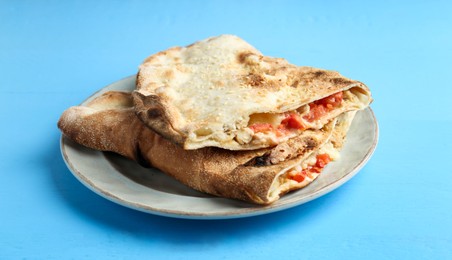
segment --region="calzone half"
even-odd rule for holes
[[[238,37],[230,35],[223,35],[206,39],[185,47],[174,47],[150,56],[141,64],[137,77],[137,87],[133,94],[133,100],[138,117],[151,129],[185,149],[196,149],[206,147],[218,147],[231,150],[250,150],[268,147],[273,147],[299,135],[310,129],[314,131],[321,129],[333,119],[349,111],[356,111],[367,107],[372,100],[370,90],[362,83],[345,77],[336,72],[308,67],[295,66],[284,59],[265,56],[255,48]]]
[[[131,93],[111,91],[103,94],[84,106],[77,106],[71,107],[64,112],[59,119],[58,126],[66,137],[84,146],[103,151],[115,152],[137,162],[146,167],[154,167],[171,176],[186,185],[196,190],[217,196],[242,200],[258,204],[269,204],[277,200],[284,194],[290,191],[302,188],[312,182],[329,162],[338,158],[344,139],[355,112],[345,112],[326,123],[319,129],[314,128],[304,130],[296,136],[271,148],[264,148],[253,150],[234,151],[213,147],[209,147],[192,150],[187,150],[149,129],[135,114]]]

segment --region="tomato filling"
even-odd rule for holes
[[[306,120],[312,122],[320,118],[330,111],[340,106],[343,100],[343,92],[339,92],[325,98],[315,101],[309,104],[310,108],[310,110],[308,114],[302,117]]]
[[[313,102],[309,104],[310,110],[308,113],[301,118],[299,114],[295,112],[290,113],[285,115],[285,117],[280,123],[277,127],[276,127],[269,123],[261,123],[261,122],[250,125],[249,127],[254,133],[265,132],[274,132],[278,136],[284,136],[294,130],[304,130],[308,127],[303,123],[303,119],[309,122],[312,122],[320,118],[326,114],[330,111],[340,106],[343,100],[343,92],[339,92],[319,100]]]
[[[306,128],[298,114],[294,113],[293,113],[286,115],[286,116],[276,128],[272,124],[268,123],[256,123],[249,126],[249,128],[255,132],[255,133],[264,132],[274,131],[275,132],[277,136],[283,136],[287,134],[292,130],[302,130],[306,129]]]
[[[299,116],[295,113],[290,113],[292,114],[287,115],[281,122],[280,126],[278,126],[278,129],[282,128],[285,129],[294,129],[301,130],[306,128]]]
[[[272,124],[268,123],[257,123],[250,126],[248,127],[256,133],[259,132],[263,132],[272,131],[273,129],[273,128]]]
[[[313,178],[312,172],[313,173],[320,173],[323,169],[331,160],[330,156],[327,154],[320,154],[316,156],[316,163],[313,165],[308,166],[306,169],[304,169],[300,172],[294,175],[290,176],[290,180],[291,179],[300,183],[304,181],[306,177]]]

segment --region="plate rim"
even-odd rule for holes
[[[226,219],[250,217],[279,211],[298,206],[318,198],[331,192],[340,187],[354,177],[367,163],[375,152],[379,139],[379,126],[374,112],[370,106],[365,108],[370,114],[374,127],[372,142],[361,159],[349,172],[318,190],[302,198],[294,197],[282,200],[283,197],[278,201],[269,205],[256,205],[249,202],[250,207],[236,209],[232,212],[224,213],[219,213],[187,212],[179,210],[175,210],[161,209],[135,202],[125,200],[113,193],[101,189],[74,166],[66,151],[67,146],[66,142],[73,142],[74,145],[83,147],[61,134],[60,141],[60,151],[66,165],[72,174],[86,187],[102,197],[115,203],[126,207],[132,209],[151,214],[167,217],[190,219]],[[136,74],[125,77],[103,87],[84,99],[79,105],[83,105],[104,92],[111,90],[117,85],[125,84],[125,82],[134,78]],[[209,200],[214,199],[229,200],[236,201],[236,200],[212,196],[204,198]],[[99,153],[105,152],[92,150]],[[309,185],[315,185],[315,181]],[[140,184],[132,180],[132,182]]]

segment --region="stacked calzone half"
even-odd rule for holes
[[[292,65],[283,59],[264,56],[256,49],[236,36],[224,35],[197,42],[186,47],[174,47],[151,56],[140,66],[136,83],[136,90],[131,93],[112,91],[103,94],[84,106],[71,107],[62,114],[58,124],[64,135],[82,145],[98,150],[116,152],[147,167],[154,167],[192,188],[213,195],[261,204],[270,204],[287,192],[301,188],[312,182],[329,162],[337,159],[350,125],[356,112],[367,107],[372,100],[370,91],[363,83],[346,78],[336,72]]]

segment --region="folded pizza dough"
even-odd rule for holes
[[[115,152],[135,161],[146,167],[154,167],[171,176],[188,186],[199,191],[222,197],[237,199],[258,204],[268,204],[277,200],[284,194],[290,191],[302,188],[310,183],[317,177],[328,162],[337,159],[339,155],[338,151],[341,147],[355,112],[346,112],[327,123],[320,129],[310,129],[303,131],[295,137],[274,147],[254,150],[234,151],[213,147],[209,147],[193,150],[186,150],[149,129],[135,114],[131,93],[111,91],[103,94],[84,106],[76,106],[68,109],[63,113],[58,122],[58,126],[66,137],[71,139],[80,144],[97,150]]]
[[[334,118],[348,111],[356,111],[367,107],[372,100],[370,91],[363,83],[346,78],[336,72],[308,67],[295,66],[282,59],[265,56],[252,46],[238,37],[230,35],[222,35],[200,41],[186,47],[175,47],[155,54],[149,57],[141,64],[137,78],[137,88],[133,95],[133,100],[138,117],[148,126],[156,132],[186,149],[196,149],[204,147],[217,147],[233,150],[249,150],[275,146],[301,134],[307,129],[321,129]]]

